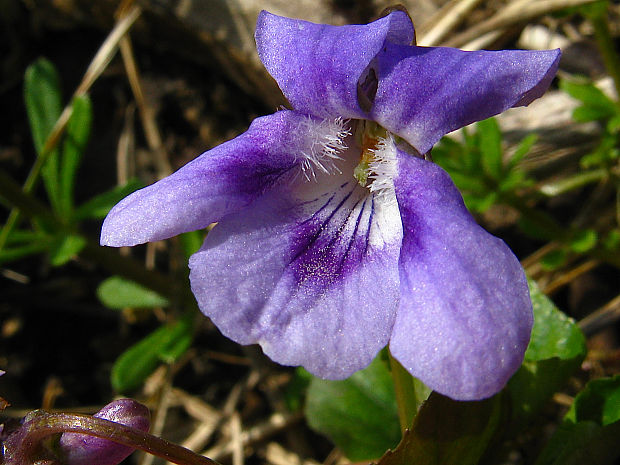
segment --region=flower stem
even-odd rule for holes
[[[103,419],[79,414],[49,413],[42,411],[35,411],[23,426],[28,430],[21,438],[15,449],[5,449],[9,453],[7,463],[23,464],[24,465],[33,463],[32,459],[43,439],[49,436],[67,432],[84,434],[105,439],[153,454],[170,462],[182,465],[220,465],[216,462],[208,458],[197,454],[183,447],[135,428],[130,427]]]
[[[418,380],[411,375],[392,355],[388,350],[391,370],[393,380],[401,429],[402,433],[411,428],[415,417],[421,404],[424,402],[430,393],[430,390]]]

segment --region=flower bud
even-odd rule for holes
[[[133,448],[104,439],[88,435],[76,433],[63,433],[60,439],[60,450],[63,457],[63,462],[67,465],[116,465],[133,452]],[[148,408],[133,399],[119,399],[108,404],[93,416],[95,417],[115,422],[147,432],[149,428],[149,422],[150,414]]]

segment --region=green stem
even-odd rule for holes
[[[607,70],[613,80],[617,94],[620,96],[620,57],[617,52],[613,38],[610,31],[607,19],[607,11],[591,15],[590,19],[594,28],[594,33],[597,43],[600,52]]]
[[[40,448],[41,442],[44,438],[61,433],[69,432],[84,434],[105,439],[128,446],[134,449],[139,449],[173,463],[184,465],[220,465],[213,460],[195,453],[185,448],[158,437],[134,428],[107,420],[80,414],[49,413],[42,411],[35,411],[22,427],[27,429],[25,433],[16,432],[19,436],[19,441],[15,445],[10,442],[10,436],[5,445],[5,459],[7,464],[33,464],[33,458]]]
[[[388,351],[392,377],[394,382],[394,386],[398,410],[400,424],[402,433],[411,428],[415,417],[421,404],[426,398],[430,392],[424,394],[419,387],[420,382],[415,379]]]

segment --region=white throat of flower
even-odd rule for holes
[[[316,120],[308,116],[300,125],[298,134],[307,134],[308,140],[306,145],[310,149],[301,153],[302,157],[301,166],[302,172],[307,181],[316,180],[317,176],[317,171],[328,174],[342,173],[335,162],[343,159],[341,155],[347,148],[345,139],[352,134],[347,121],[341,118],[320,120]]]
[[[304,134],[307,139],[303,146],[308,148],[300,153],[301,172],[307,181],[316,181],[324,175],[348,175],[342,172],[352,169],[352,176],[360,186],[364,187],[382,203],[388,204],[395,201],[394,186],[393,180],[397,173],[397,150],[394,138],[390,133],[376,123],[362,120],[352,122],[340,118],[319,120],[308,116],[301,121],[298,134]],[[353,147],[349,148],[346,143],[355,141]],[[355,133],[355,138],[351,137],[353,133],[351,127]]]
[[[354,169],[354,177],[361,186],[365,187],[381,201],[390,203],[395,200],[393,180],[397,173],[397,151],[393,136],[382,127],[373,122],[360,121],[356,135],[361,149],[360,161]]]

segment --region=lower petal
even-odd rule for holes
[[[398,258],[401,238],[400,219],[395,204],[382,206],[375,203],[372,195],[354,181],[342,183],[333,190],[315,191],[315,196],[309,196],[310,180],[300,192],[302,197],[265,195],[249,208],[224,218],[209,234],[202,248],[190,261],[192,289],[202,310],[226,336],[242,344],[259,343],[267,355],[277,362],[287,365],[302,365],[311,372],[324,378],[341,379],[366,366],[389,339],[398,302]]]
[[[517,259],[503,241],[489,234],[475,222],[463,204],[461,196],[447,174],[435,164],[402,154],[399,158],[399,177],[394,181],[403,223],[403,242],[400,260],[401,300],[390,344],[391,352],[407,370],[434,390],[458,400],[475,400],[488,397],[499,391],[521,364],[529,339],[533,322],[531,304],[524,272]]]

